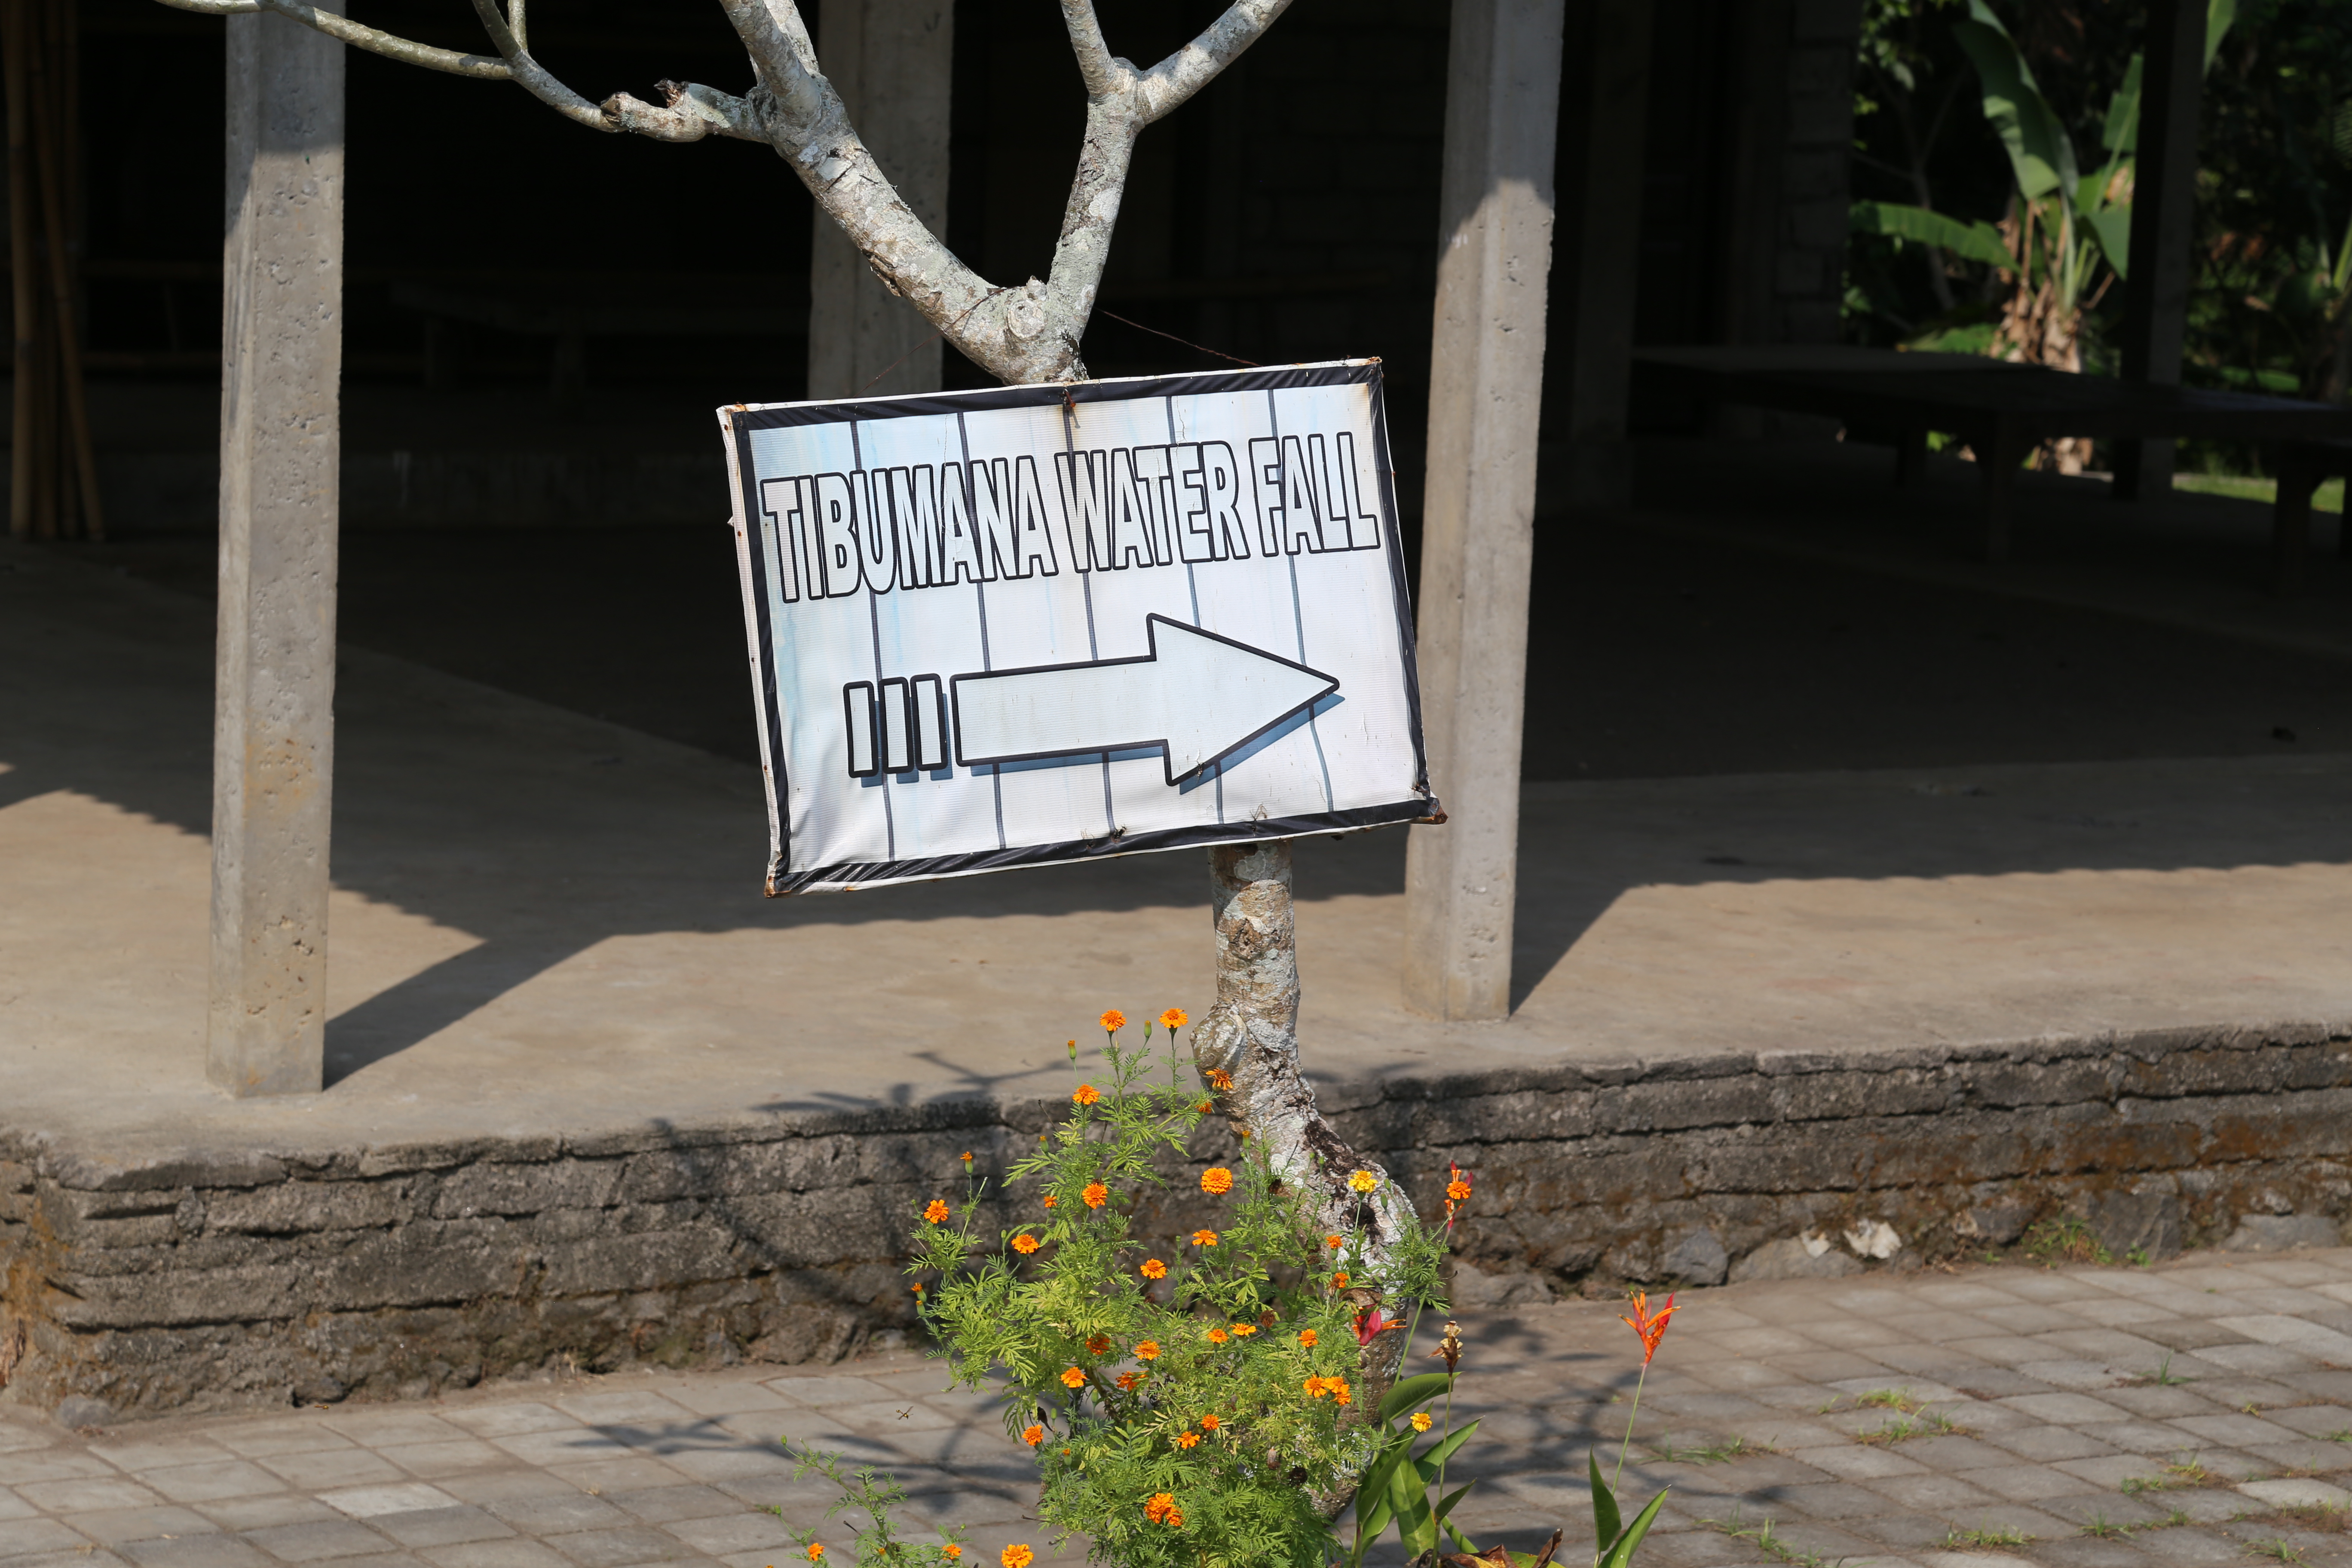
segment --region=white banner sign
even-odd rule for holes
[[[721,410],[772,824],[771,893],[828,889],[1426,818],[1436,813],[1423,759],[1407,593],[1376,361],[1266,370]]]

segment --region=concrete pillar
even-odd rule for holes
[[[840,93],[861,138],[914,213],[937,234],[945,234],[953,46],[953,0],[822,0],[816,40],[821,66]],[[880,283],[839,228],[820,212],[815,218],[811,266],[812,301],[808,396],[828,398],[923,393],[940,389],[944,347],[933,326]]]
[[[2143,92],[2136,159],[2120,364],[2123,378],[2167,385],[2179,384],[2191,267],[2192,225],[2207,14],[2204,0],[2148,0],[2143,72]],[[2116,499],[2163,495],[2170,489],[2175,448],[2171,441],[2122,441],[2113,454]]]
[[[227,17],[226,189],[208,1078],[233,1096],[316,1091],[322,1086],[338,540],[339,406],[343,254],[344,47],[280,16],[252,14]]]
[[[1561,55],[1563,0],[1453,0],[1418,633],[1423,714],[1431,777],[1450,821],[1410,829],[1404,994],[1409,1005],[1446,1019],[1501,1019],[1509,1010],[1523,698],[1537,445],[1553,216],[1552,182]]]
[[[1639,272],[1643,162],[1653,23],[1653,0],[1594,0],[1569,16],[1563,55],[1577,80],[1568,85],[1559,116],[1559,236],[1550,298],[1550,381],[1556,391],[1566,472],[1562,500],[1569,506],[1626,506],[1631,502],[1632,468],[1626,420]]]

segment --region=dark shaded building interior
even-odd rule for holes
[[[2352,735],[2339,660],[1822,559],[1768,542],[1647,526],[1644,516],[1694,506],[1674,456],[1639,460],[1633,509],[1577,507],[1569,377],[1580,318],[1630,310],[1637,344],[1838,342],[1845,245],[1855,0],[1653,0],[1570,11],[1528,698],[1528,776],[1559,778],[2245,752]],[[731,141],[677,147],[583,131],[509,87],[440,75],[351,55],[341,608],[344,638],[747,759],[752,751],[716,405],[798,398],[805,386],[811,200],[770,151]],[[1436,0],[1299,0],[1255,50],[1141,141],[1087,360],[1103,376],[1365,355],[1383,358],[1411,547],[1425,421],[1448,29]],[[110,542],[58,543],[198,595],[210,592],[218,374],[222,58],[218,21],[141,0],[79,0],[80,139],[73,195]],[[949,242],[986,276],[1007,283],[1046,269],[1081,129],[1083,96],[1056,9],[1043,0],[958,0]],[[672,76],[740,90],[749,68],[717,5],[551,0],[531,15],[538,56],[592,99]],[[1833,429],[1635,398],[1627,414],[1638,451],[1677,453],[1689,439],[1826,444]],[[1156,60],[1218,12],[1207,0],[1103,0],[1113,48]],[[1565,310],[1595,226],[1639,234],[1633,298]],[[479,47],[463,6],[373,0],[360,19],[437,44]],[[1594,74],[1633,69],[1637,124]],[[1769,491],[1734,478],[1713,482],[1717,512]],[[986,379],[950,352],[950,388]],[[1600,36],[1630,15],[1643,37]],[[1612,178],[1622,199],[1580,200]]]

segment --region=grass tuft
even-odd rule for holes
[[[2114,1257],[2098,1240],[2085,1221],[2075,1216],[2064,1216],[2037,1222],[2026,1232],[2022,1244],[2025,1252],[2050,1268],[2063,1263],[2114,1264]]]
[[[1931,1410],[1921,1410],[1916,1415],[1898,1415],[1874,1430],[1857,1435],[1854,1441],[1874,1446],[1887,1446],[1923,1436],[1964,1436],[1969,1430],[1938,1413]]]
[[[1775,1533],[1773,1521],[1769,1516],[1759,1524],[1746,1524],[1739,1510],[1736,1509],[1730,1520],[1704,1519],[1699,1523],[1730,1537],[1748,1541],[1767,1555],[1791,1568],[1832,1568],[1831,1562],[1821,1554],[1804,1552],[1790,1544]]]
[[[1948,1532],[1944,1544],[1948,1550],[1987,1551],[2021,1547],[2036,1538],[2015,1528],[2008,1527],[1963,1530],[1953,1526]]]
[[[1779,1454],[1785,1451],[1768,1444],[1749,1441],[1744,1437],[1734,1437],[1716,1445],[1677,1448],[1670,1446],[1654,1447],[1654,1451],[1661,1459],[1671,1462],[1704,1465],[1730,1462],[1758,1455]]]

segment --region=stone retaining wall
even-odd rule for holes
[[[908,1110],[390,1148],[185,1153],[125,1163],[0,1125],[0,1395],[49,1408],[69,1395],[102,1401],[119,1415],[403,1395],[554,1369],[830,1359],[912,1323],[899,1243],[921,1202],[961,1190],[966,1150],[984,1173],[1031,1145],[1059,1107],[966,1100]],[[2077,1216],[2084,1243],[2151,1257],[2221,1239],[2247,1215],[2341,1217],[2352,1199],[2352,1029],[2310,1026],[1851,1056],[1755,1055],[1327,1086],[1324,1105],[1358,1146],[1379,1150],[1429,1212],[1452,1160],[1476,1173],[1476,1194],[1455,1234],[1465,1304],[1771,1271],[1898,1268],[2014,1245],[2035,1221]],[[1139,1216],[1150,1232],[1190,1227],[1198,1194]],[[1833,1237],[1879,1236],[1888,1226],[1901,1247],[1865,1265]],[[1194,1151],[1205,1162],[1234,1157],[1223,1130],[1208,1128]],[[1790,1244],[1806,1232],[1833,1239],[1827,1252]]]

